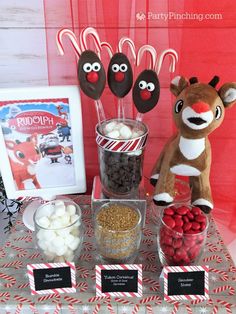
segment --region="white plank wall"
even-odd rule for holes
[[[48,85],[48,80],[46,50],[46,41],[44,25],[43,0],[1,0],[0,3],[0,88],[9,87],[16,87],[42,85]]]

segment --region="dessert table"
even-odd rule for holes
[[[73,294],[36,295],[32,296],[30,292],[26,266],[30,263],[39,263],[44,261],[40,253],[35,250],[32,240],[32,232],[25,227],[22,221],[22,214],[24,207],[19,215],[15,225],[12,229],[5,244],[0,250],[0,314],[26,314],[30,313],[39,314],[62,314],[69,313],[94,314],[98,313],[107,314],[164,313],[185,313],[189,314],[202,313],[236,313],[236,299],[235,295],[236,285],[236,268],[211,217],[205,249],[199,265],[209,265],[210,269],[209,278],[209,291],[210,299],[206,301],[176,301],[168,302],[164,301],[159,284],[159,277],[162,270],[157,253],[157,227],[152,221],[149,203],[147,207],[147,216],[139,255],[135,262],[143,265],[143,298],[98,298],[95,294],[95,265],[100,263],[96,250],[91,217],[90,196],[80,196],[74,195],[70,197],[81,206],[83,221],[85,228],[85,234],[82,251],[79,260],[76,264],[76,284],[77,292]]]

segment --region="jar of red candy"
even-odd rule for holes
[[[179,204],[177,205],[173,205],[167,208],[163,209],[160,218],[160,228],[158,234],[158,247],[159,257],[162,265],[176,266],[187,265],[192,265],[198,262],[199,258],[200,258],[204,248],[209,222],[208,218],[199,208],[188,205]]]

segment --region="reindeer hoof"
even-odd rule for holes
[[[155,174],[151,176],[150,180],[150,184],[151,184],[155,187],[159,177],[159,174]]]
[[[201,198],[199,199],[198,199],[193,202],[192,203],[193,206],[196,206],[200,208],[203,212],[207,214],[211,212],[210,211],[213,209],[213,204],[207,200],[202,198]]]
[[[198,206],[201,210],[202,211],[206,214],[209,214],[211,211],[213,209],[205,205],[198,205]]]
[[[161,206],[165,206],[170,205],[173,201],[173,197],[171,197],[169,193],[162,193],[154,195],[153,200],[156,205]]]

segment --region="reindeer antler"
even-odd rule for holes
[[[70,29],[65,29],[65,28],[58,31],[56,38],[57,47],[60,54],[60,55],[64,55],[64,50],[62,42],[62,39],[64,35],[68,36],[70,40],[74,50],[78,58],[79,58],[81,54],[81,50],[78,44],[77,39],[75,35]]]
[[[127,37],[124,37],[120,38],[118,45],[118,52],[122,52],[122,49],[125,42],[126,44],[126,41],[129,45],[131,52],[133,56],[134,60],[136,60],[136,55],[134,42],[129,38]]]
[[[178,62],[178,56],[177,52],[173,49],[166,49],[159,55],[158,60],[155,67],[156,69],[157,75],[159,75],[161,68],[162,64],[164,60],[167,55],[171,56],[172,60],[170,61],[172,61],[170,66],[169,71],[173,73],[175,70],[176,63]]]
[[[157,54],[155,48],[153,46],[149,45],[144,45],[140,47],[137,54],[136,62],[136,66],[139,66],[140,64],[141,59],[144,53],[144,52],[148,52],[150,55],[151,56],[150,69],[154,70],[157,58]]]

